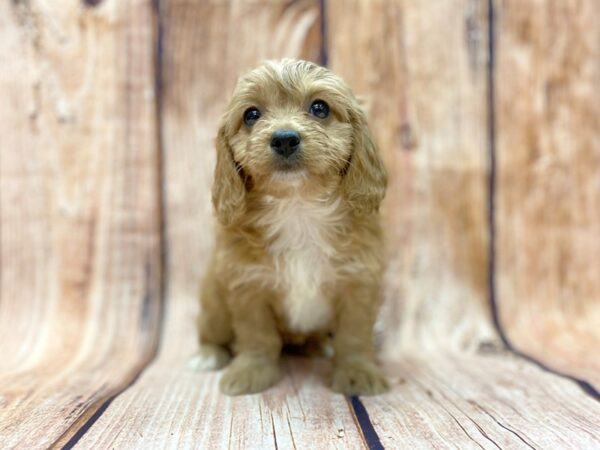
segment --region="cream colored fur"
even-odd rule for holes
[[[266,227],[265,236],[270,239],[269,252],[274,257],[276,272],[276,283],[285,293],[283,304],[286,319],[291,330],[295,332],[313,332],[325,327],[332,317],[332,306],[323,293],[325,283],[332,283],[337,274],[332,262],[335,252],[330,238],[334,233],[334,229],[341,216],[340,198],[307,200],[298,195],[285,199],[265,198],[266,210],[259,222]]]

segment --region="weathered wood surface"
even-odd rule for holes
[[[387,366],[394,388],[388,396],[363,400],[380,441],[387,448],[422,448],[454,446],[460,448],[543,448],[548,446],[590,448],[600,444],[596,435],[600,407],[573,383],[547,373],[499,348],[487,305],[486,202],[486,10],[465,1],[459,9],[454,2],[446,2],[443,9],[397,2],[375,2],[367,9],[364,2],[344,2],[345,9],[331,1],[328,12],[329,59],[332,67],[351,81],[359,94],[367,94],[373,123],[393,175],[385,214],[391,236],[392,260],[388,282],[388,298],[394,319],[385,321],[387,357],[397,361]],[[78,443],[81,448],[187,447],[204,448],[367,448],[364,426],[343,397],[331,394],[324,386],[329,364],[325,361],[287,360],[285,381],[265,394],[233,400],[217,393],[218,374],[193,374],[185,364],[196,348],[195,315],[197,311],[196,289],[211,245],[209,189],[212,177],[213,139],[217,120],[236,74],[265,57],[278,56],[278,41],[271,46],[269,36],[285,35],[304,36],[290,54],[318,55],[318,41],[312,37],[319,19],[317,3],[273,4],[259,8],[253,2],[251,14],[241,6],[249,2],[195,4],[171,2],[166,9],[164,51],[166,56],[163,124],[169,264],[168,313],[161,355],[134,386],[118,397]],[[236,55],[247,36],[268,44],[254,48],[254,61]],[[296,24],[315,21],[301,33],[293,28],[280,31],[277,19],[297,14]],[[231,12],[245,14],[244,32],[232,32]],[[356,66],[355,53],[372,55],[373,60]],[[431,29],[418,24],[433,23],[442,38],[428,37]],[[475,43],[464,43],[465,26],[474,34]],[[443,74],[435,61],[441,57],[445,61]],[[385,33],[396,28],[398,35],[391,38]],[[431,54],[428,67],[421,58]],[[386,60],[388,54],[397,55],[398,60]],[[388,47],[406,41],[403,48]]]
[[[595,0],[577,1],[522,2],[515,0],[498,2],[496,92],[498,180],[497,205],[498,302],[501,321],[509,339],[519,349],[559,371],[579,377],[600,388],[600,239],[600,126],[600,4]]]
[[[226,448],[241,449],[336,448],[360,449],[365,447],[345,397],[331,395],[320,380],[324,375],[326,366],[316,361],[303,361],[298,364],[286,363],[285,378],[280,387],[259,395],[231,398],[220,394],[218,388],[219,374],[198,374],[185,367],[186,357],[181,357],[169,365],[164,358],[151,366],[139,383],[118,398],[79,442],[76,448],[180,448],[217,449]]]
[[[386,449],[424,448],[544,449],[550,448],[573,449],[594,449],[600,447],[600,408],[597,401],[583,394],[577,385],[540,369],[508,352],[499,351],[479,352],[475,356],[464,353],[453,355],[447,352],[424,354],[417,357],[408,356],[388,367],[388,372],[395,377],[396,386],[390,395],[362,399],[381,442]]]
[[[404,352],[439,348],[474,349],[483,340],[494,339],[487,299],[486,165],[487,159],[487,9],[484,2],[460,1],[423,2],[340,0],[329,0],[328,9],[329,62],[333,70],[342,75],[365,100],[376,136],[391,175],[388,193],[384,206],[390,251],[385,329],[390,333],[385,352],[393,358]]]
[[[0,107],[0,437],[2,447],[34,448],[57,444],[87,448],[363,448],[379,443],[389,448],[600,448],[600,404],[570,381],[546,371],[502,348],[490,318],[488,274],[487,173],[488,152],[487,1],[445,0],[433,3],[401,0],[258,1],[254,0],[163,1],[154,13],[149,2],[105,0],[93,8],[72,5],[57,11],[35,1],[0,4],[0,57],[12,63],[0,73],[0,97],[10,99],[11,108]],[[218,374],[196,374],[186,366],[196,349],[197,288],[213,243],[210,198],[217,122],[237,75],[265,58],[288,56],[319,60],[324,46],[330,67],[347,79],[364,99],[392,177],[384,214],[390,242],[390,266],[386,280],[387,304],[382,323],[385,363],[393,388],[389,395],[362,399],[367,418],[350,401],[327,390],[328,361],[286,358],[284,381],[263,395],[230,399],[217,392]],[[498,104],[498,308],[508,337],[520,348],[552,366],[593,382],[599,371],[593,360],[594,268],[593,239],[598,188],[592,173],[598,136],[591,127],[581,134],[565,113],[599,112],[588,90],[597,78],[598,29],[588,36],[576,35],[574,19],[562,25],[583,65],[563,79],[554,102],[561,126],[546,117],[538,137],[552,157],[553,179],[575,166],[585,183],[564,184],[575,207],[566,210],[564,227],[555,229],[552,215],[534,223],[523,207],[531,205],[539,212],[551,183],[538,175],[524,137],[539,123],[526,121],[554,110],[525,99],[546,85],[532,70],[550,50],[536,40],[539,32],[556,47],[550,28],[517,25],[533,19],[513,2],[503,2],[498,8],[498,34],[509,33],[499,48],[496,81]],[[535,257],[547,239],[558,239],[564,256],[575,249],[579,269],[564,280],[543,266],[528,279],[516,264],[541,264]],[[164,226],[166,301],[159,353],[139,378],[110,403],[105,401],[126,386],[152,356],[158,332],[161,222]],[[554,1],[547,11],[541,2],[528,4],[530,14],[545,10],[544,21],[565,14],[594,29],[590,0],[580,13]],[[160,41],[160,81],[153,78],[153,49]],[[573,146],[564,158],[551,152],[567,136]],[[519,235],[538,239],[515,244],[511,219],[518,221]],[[526,55],[501,53],[517,38]],[[568,283],[586,274],[584,296]],[[160,101],[155,105],[154,81],[162,82]],[[578,303],[564,303],[563,286]],[[587,159],[587,167],[576,166],[575,157]],[[161,19],[162,39],[156,29],[156,14]],[[562,61],[547,63],[549,75]],[[569,237],[582,233],[574,248]],[[558,342],[548,340],[553,325]],[[544,325],[542,334],[532,324]]]
[[[433,354],[423,357],[405,357],[401,363],[387,367],[394,387],[390,394],[362,400],[381,444],[387,449],[470,448],[498,449],[557,448],[592,449],[600,446],[600,417],[598,404],[594,399],[584,396],[574,383],[547,373],[511,354],[491,352],[473,357],[465,355]],[[218,394],[218,374],[199,374],[182,368],[183,358],[169,366],[165,363],[154,365],[138,384],[120,396],[78,443],[77,448],[181,448],[286,449],[290,448],[365,449],[376,441],[366,439],[357,425],[358,419],[347,398],[331,393],[323,384],[330,365],[326,361],[301,358],[285,359],[285,377],[281,384],[261,395],[232,398]]]
[[[150,2],[107,2],[102,7],[91,11],[74,2],[56,9],[46,2],[0,2],[0,184],[0,448],[44,448],[75,431],[107,398],[123,389],[151,358],[158,338],[159,298],[159,230],[156,131],[153,65],[153,22]]]

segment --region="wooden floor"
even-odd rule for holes
[[[46,1],[0,2],[0,370],[0,449],[250,448],[381,448],[600,449],[600,279],[599,138],[600,8],[595,0],[504,1],[320,0],[86,0],[53,7]],[[265,58],[300,57],[324,63],[347,79],[364,101],[391,178],[383,213],[390,246],[385,303],[379,325],[381,357],[394,389],[376,398],[344,398],[327,390],[328,360],[287,356],[283,361],[286,377],[265,394],[232,399],[218,393],[218,373],[200,374],[187,367],[197,348],[198,285],[213,244],[210,197],[216,125],[236,76]]]
[[[218,374],[196,373],[186,366],[196,347],[192,317],[194,298],[172,303],[165,327],[165,340],[159,356],[144,372],[136,383],[110,402],[98,419],[94,418],[84,434],[70,439],[76,448],[326,448],[503,448],[556,448],[591,449],[600,447],[600,401],[585,392],[575,383],[541,369],[513,353],[491,344],[484,345],[473,354],[438,352],[415,355],[407,354],[386,366],[393,388],[390,394],[373,398],[348,399],[330,392],[325,385],[329,365],[327,360],[288,356],[284,359],[285,377],[280,384],[263,395],[232,398],[222,396],[218,391]]]
[[[572,382],[560,379],[512,355],[494,353],[469,357],[449,354],[410,356],[387,368],[394,387],[390,394],[374,398],[349,399],[330,393],[324,383],[328,367],[327,361],[291,357],[284,361],[286,377],[280,385],[265,394],[239,398],[229,398],[218,394],[218,375],[197,374],[187,370],[180,359],[180,366],[159,361],[148,370],[136,385],[117,398],[76,444],[76,448],[304,448],[467,448],[506,449],[529,448],[558,448],[591,449],[600,447],[600,408],[597,401],[584,393]]]

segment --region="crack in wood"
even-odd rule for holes
[[[274,442],[274,446],[276,450],[278,450],[278,444],[277,439],[274,422],[273,416],[271,411],[270,415],[272,428],[272,433]]]
[[[485,431],[479,424],[475,419],[474,419],[455,402],[446,395],[441,391],[438,392],[444,399],[455,407],[459,411],[477,428],[481,435],[489,441],[499,449],[501,448]],[[446,383],[443,384],[450,388]],[[441,407],[441,403],[437,402],[439,403]]]
[[[485,450],[485,448],[477,441],[473,438],[463,426],[457,418],[446,408],[442,405],[438,403],[446,413],[450,415],[450,416],[454,421],[461,429],[468,438],[478,446],[483,449]]]
[[[228,449],[230,450],[231,448],[231,444],[233,428],[233,424],[234,414],[232,410],[230,421],[229,433],[228,442]]]
[[[289,418],[289,414],[290,413],[286,414],[286,417],[289,430],[292,441],[292,443],[294,450],[296,450],[297,446],[296,448],[295,440],[293,434],[292,427]]]
[[[476,420],[475,420],[456,403],[447,396],[440,390],[438,392],[441,397],[442,397],[449,403],[457,409],[467,419],[475,426],[481,435],[499,449],[501,448],[485,431],[479,424]],[[432,394],[428,396],[441,407],[450,415],[456,420],[455,416]],[[414,380],[420,387],[430,393],[422,384]],[[458,425],[466,432],[462,425],[460,424]]]
[[[456,423],[470,440],[477,444],[480,448],[485,449],[478,441],[473,438],[456,417],[447,407],[436,398],[430,390],[425,388],[422,384],[414,380],[417,385],[426,392],[427,396],[445,411]],[[457,407],[453,402],[449,402],[454,406]],[[458,408],[459,409],[463,414],[465,413]]]
[[[501,427],[514,435],[526,445],[532,449],[537,450],[537,448],[531,444],[516,431],[507,426],[504,425],[489,412],[478,403],[474,400],[468,400],[468,403],[478,408],[478,409],[489,417]]]

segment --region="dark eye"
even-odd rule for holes
[[[328,117],[329,113],[329,107],[327,103],[325,101],[321,100],[315,100],[311,105],[309,111],[311,114],[321,119],[324,119]]]
[[[249,107],[244,113],[243,119],[245,124],[250,127],[254,125],[258,120],[261,116],[261,114],[259,110],[255,107]]]

